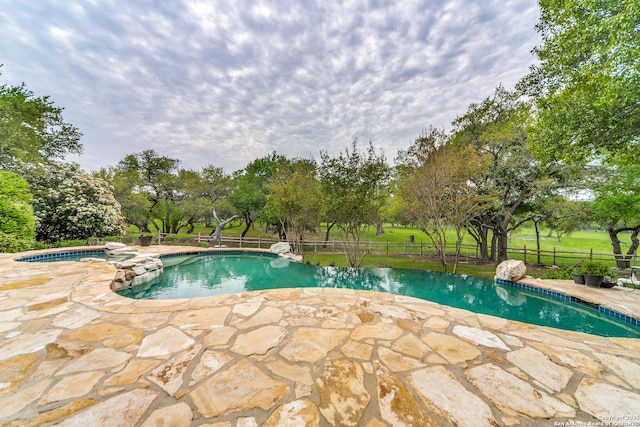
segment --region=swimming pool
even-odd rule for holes
[[[281,257],[224,254],[200,256],[172,267],[165,267],[164,272],[159,278],[146,284],[116,291],[122,296],[138,299],[175,299],[228,294],[269,289],[303,287],[326,287],[378,291],[415,297],[458,308],[538,325],[578,331],[597,335],[640,338],[640,330],[616,321],[589,307],[570,301],[562,301],[505,284],[498,284],[486,279],[419,270],[389,269],[360,269],[325,267],[296,263]]]

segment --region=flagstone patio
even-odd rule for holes
[[[640,426],[640,339],[609,338],[525,324],[444,306],[413,298],[373,292],[336,289],[283,289],[214,297],[161,301],[129,300],[110,291],[116,269],[103,261],[83,262],[31,263],[13,261],[16,254],[0,254],[0,425],[125,426],[411,426],[578,425],[579,421],[596,425]],[[593,289],[568,283],[529,280],[530,284],[568,293],[578,293],[589,300],[604,302],[636,317],[640,312],[640,291]],[[152,247],[144,250],[166,253],[186,251],[184,247]]]

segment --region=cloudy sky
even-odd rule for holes
[[[0,63],[4,63],[0,83],[16,85],[24,82],[37,96],[50,95],[52,101],[65,109],[64,118],[82,131],[83,156],[67,158],[89,171],[115,164],[126,155],[152,148],[162,155],[180,159],[183,167],[198,170],[208,163],[231,172],[273,151],[292,157],[319,157],[320,150],[336,155],[357,137],[363,146],[370,140],[391,160],[429,126],[449,129],[451,120],[465,112],[469,104],[490,96],[499,83],[510,89],[534,61],[531,49],[540,42],[534,28],[540,14],[535,0],[299,0],[233,1],[201,0],[0,0]]]

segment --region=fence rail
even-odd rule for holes
[[[587,252],[561,251],[554,247],[550,250],[543,250],[531,249],[526,247],[521,248],[511,247],[507,248],[508,257],[514,259],[520,259],[529,264],[538,264],[538,257],[543,265],[569,265],[588,260],[606,262],[615,262],[615,257],[613,253],[604,253],[591,250]],[[393,242],[387,242],[360,241],[360,248],[370,254],[387,255],[408,255],[421,256],[432,255],[436,253],[435,246],[429,242],[417,241]],[[280,240],[273,238],[229,236],[223,236],[220,243],[228,247],[249,248],[267,248]],[[303,242],[304,252],[309,253],[343,253],[346,248],[345,243],[339,240],[308,240]],[[467,262],[472,259],[477,260],[480,255],[479,245],[461,245],[461,262]],[[196,240],[197,244],[206,243],[213,246],[219,242],[208,235],[198,234]],[[452,256],[455,252],[455,246],[450,244],[447,248],[447,254]],[[637,264],[637,253],[632,258],[632,264]],[[162,242],[165,240],[167,235],[162,235],[158,241]]]

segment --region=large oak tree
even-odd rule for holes
[[[566,161],[581,161],[594,155],[621,152],[634,152],[636,156],[640,154],[640,3],[636,0],[540,0],[541,16],[536,28],[542,37],[542,44],[533,50],[540,61],[519,84],[519,88],[535,99],[537,120],[529,133],[538,154],[545,160],[560,158]]]

